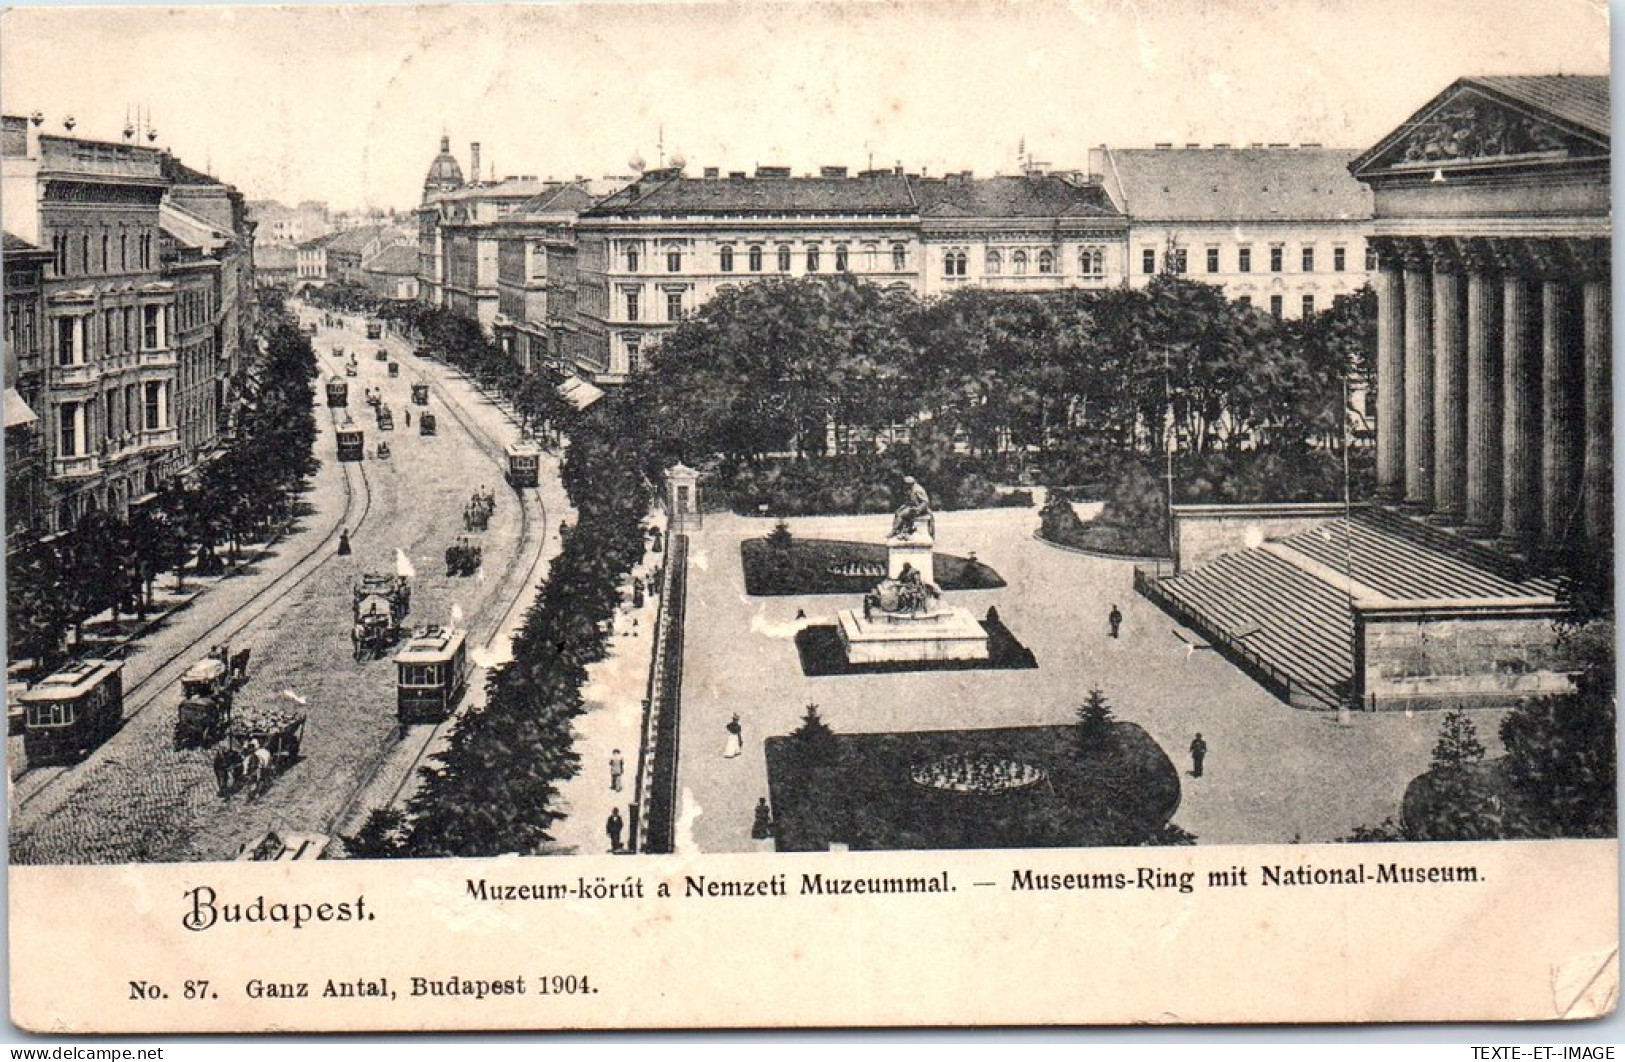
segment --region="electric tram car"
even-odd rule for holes
[[[117,730],[122,718],[122,666],[121,662],[91,659],[66,666],[19,695],[25,710],[24,748],[29,765],[78,762]]]
[[[345,379],[335,375],[328,380],[326,387],[328,406],[332,408],[347,408],[348,385]]]
[[[465,688],[469,671],[465,631],[438,627],[428,627],[416,631],[395,657],[398,679],[398,717],[402,726],[443,720],[451,713]]]
[[[411,384],[411,400],[413,404],[420,406],[427,406],[429,402],[429,387],[428,383],[419,382]]]
[[[352,422],[347,422],[337,429],[337,457],[339,461],[359,462],[364,460],[365,454],[364,432]]]
[[[538,486],[540,449],[533,444],[526,442],[519,442],[507,446],[507,480],[514,489],[534,488]]]
[[[437,424],[435,414],[426,411],[420,414],[419,421],[419,432],[420,436],[433,436],[437,434]]]
[[[366,323],[366,338],[369,340],[377,340],[382,338],[382,322],[374,320]]]

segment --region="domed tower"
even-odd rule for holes
[[[433,160],[424,183],[424,201],[426,202],[435,195],[458,188],[464,183],[463,173],[459,164],[449,149],[449,136],[443,135],[440,142],[440,152]]]

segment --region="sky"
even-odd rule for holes
[[[468,4],[351,6],[15,7],[0,14],[0,108],[11,114],[44,113],[49,132],[74,115],[77,135],[116,140],[134,108],[149,109],[159,144],[258,198],[326,200],[333,208],[413,208],[443,132],[467,174],[470,141],[481,142],[485,174],[564,178],[629,174],[632,159],[684,158],[691,172],[789,165],[799,174],[826,165],[907,167],[911,172],[1014,172],[1022,144],[1038,162],[1083,170],[1090,145],[1285,142],[1368,148],[1460,75],[1609,72],[1607,0],[971,0],[967,2],[738,0],[731,3],[548,3],[519,7]]]

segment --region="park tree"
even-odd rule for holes
[[[1116,747],[1115,722],[1112,710],[1103,691],[1098,686],[1090,690],[1085,701],[1076,709],[1076,721],[1074,725],[1075,745],[1077,754],[1084,757],[1097,757],[1114,751]]]
[[[1485,750],[1477,735],[1476,728],[1466,712],[1459,709],[1447,712],[1443,717],[1440,734],[1432,753],[1431,770],[1438,772],[1463,772],[1483,761]]]
[[[39,662],[41,672],[50,670],[61,656],[65,632],[77,622],[71,611],[67,585],[71,577],[55,544],[35,541],[8,553],[6,560],[7,635],[8,653],[12,659],[32,658]]]
[[[826,766],[834,764],[839,754],[838,738],[835,733],[822,718],[817,703],[808,703],[801,724],[791,733],[791,742],[800,763],[805,766]]]

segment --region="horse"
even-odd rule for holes
[[[273,776],[273,757],[270,749],[254,742],[246,757],[249,773],[246,781],[250,782],[254,797],[263,796],[269,789]]]
[[[253,767],[253,754],[236,748],[228,743],[217,747],[212,762],[213,770],[217,780],[218,794],[221,798],[227,798],[240,787],[251,775]]]

